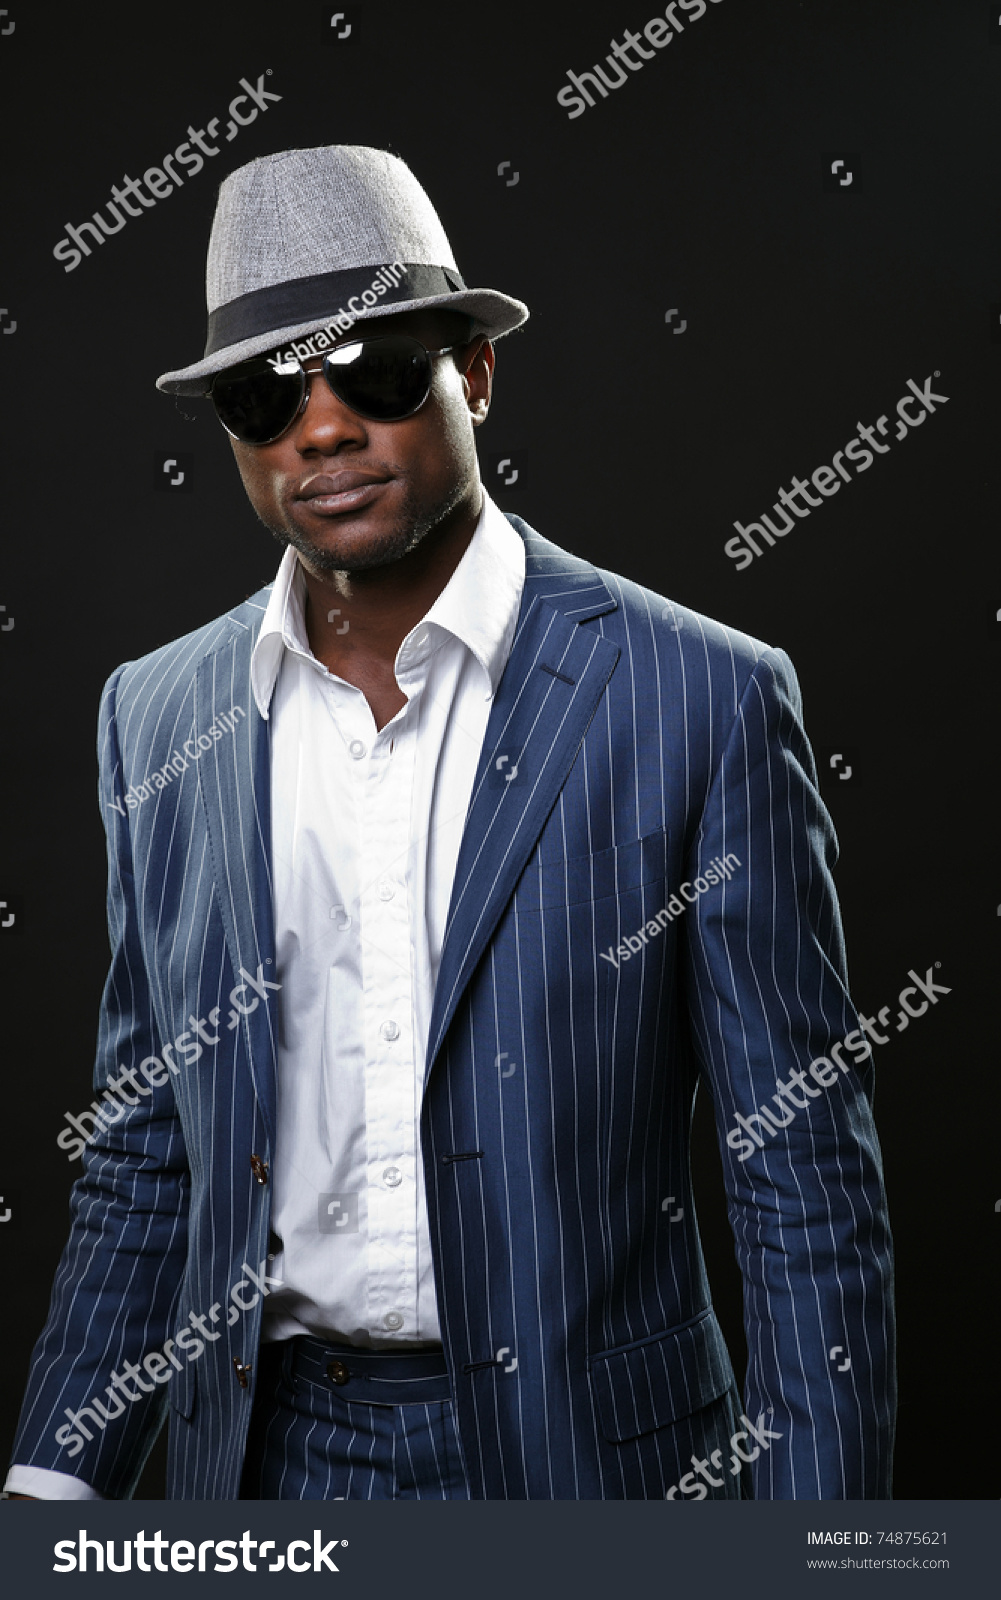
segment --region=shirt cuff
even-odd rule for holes
[[[4,1492],[29,1495],[42,1500],[103,1500],[103,1496],[82,1479],[54,1470],[15,1464],[10,1469],[4,1488]]]

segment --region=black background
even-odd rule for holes
[[[55,1144],[64,1110],[86,1106],[107,948],[94,738],[100,689],[114,667],[210,620],[273,577],[281,552],[248,507],[224,435],[204,403],[159,395],[154,377],[200,356],[204,331],[204,254],[219,181],[239,164],[276,149],[339,142],[390,147],[410,164],[438,207],[466,282],[510,291],[533,310],[527,327],[499,343],[494,410],[479,442],[490,491],[558,544],[789,651],[803,687],[807,725],[843,850],[838,875],[855,1003],[871,1015],[932,964],[951,994],[877,1053],[877,1108],[897,1247],[901,1391],[896,1497],[979,1498],[999,1495],[989,1233],[999,1230],[994,1024],[999,919],[992,747],[1001,590],[996,578],[999,118],[1001,7],[965,0],[722,0],[593,109],[570,121],[556,92],[658,12],[651,0],[572,5],[367,2],[349,7],[351,40],[330,45],[327,9],[314,4],[11,4],[0,35],[1,195],[6,237],[0,283],[0,387],[6,511],[0,568],[2,719],[0,895],[17,914],[0,938],[4,1102],[0,1146],[2,1278],[0,1446],[6,1451],[65,1230],[73,1166]],[[52,254],[67,221],[80,222],[209,119],[268,68],[267,89],[282,96],[183,185],[66,273]],[[730,535],[885,412],[891,450],[741,573],[722,550]],[[743,1361],[740,1294],[705,1104],[696,1117],[697,1184],[714,1294],[736,1362]],[[901,443],[893,439],[896,400],[933,373],[948,402]],[[157,463],[170,456],[191,463],[183,492],[159,488]],[[850,155],[859,184],[835,191],[823,178],[836,154]],[[526,467],[513,490],[500,490],[487,468],[515,454]],[[162,1496],[161,1445],[138,1493]],[[828,759],[849,753],[853,778],[838,780]]]

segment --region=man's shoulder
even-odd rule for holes
[[[246,654],[248,671],[251,650],[270,596],[272,585],[268,584],[232,608],[199,627],[160,646],[143,656],[120,665],[111,675],[105,688],[105,695],[112,691],[118,704],[138,697],[167,699],[187,693],[199,669],[208,658],[235,648]]]
[[[615,595],[627,623],[632,625],[641,620],[650,627],[655,638],[669,645],[676,642],[684,651],[726,657],[752,668],[762,656],[773,651],[773,646],[737,627],[710,616],[624,576],[602,568],[595,568]]]
[[[795,668],[786,651],[749,633],[685,605],[616,572],[595,566],[594,570],[616,601],[615,609],[600,617],[601,632],[616,641],[628,663],[628,690],[641,718],[663,714],[671,708],[683,707],[687,732],[701,726],[712,730],[712,746],[719,751],[742,707],[749,699],[775,710],[790,707],[795,718],[802,716],[802,696]]]
[[[748,632],[693,609],[622,574],[575,555],[522,523],[530,569],[574,581],[577,593],[594,598],[597,583],[603,585],[615,606],[597,603],[589,607],[600,621],[601,633],[615,640],[641,664],[644,657],[693,669],[707,669],[714,678],[721,673],[731,674],[735,682],[744,685],[764,656],[772,667],[789,667],[785,653]]]

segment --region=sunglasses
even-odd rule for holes
[[[432,357],[449,353],[458,346],[430,350],[411,336],[391,334],[338,345],[322,356],[322,371],[326,382],[336,397],[364,419],[383,422],[402,420],[417,412],[429,396],[432,380]],[[221,423],[230,435],[241,442],[260,446],[277,440],[306,407],[309,388],[306,372],[294,351],[285,350],[247,360],[215,375],[209,393]]]

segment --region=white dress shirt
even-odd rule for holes
[[[486,494],[475,533],[444,590],[398,648],[394,674],[407,703],[379,731],[364,692],[326,669],[310,651],[304,620],[305,583],[296,551],[290,548],[281,564],[251,662],[252,687],[261,715],[271,719],[272,834],[277,978],[280,982],[277,1131],[272,1164],[272,1228],[284,1244],[268,1270],[284,1284],[268,1297],[263,1336],[270,1341],[308,1332],[371,1348],[405,1348],[440,1343],[418,1129],[429,1022],[459,845],[491,703],[511,649],[524,581],[524,543]]]
[[[252,688],[261,716],[270,720],[274,905],[279,1012],[277,1133],[271,1168],[273,1229],[284,1244],[268,1271],[284,1283],[267,1298],[262,1338],[273,1341],[306,1332],[371,1348],[406,1350],[440,1343],[420,1148],[419,1123],[429,1022],[459,845],[491,704],[511,650],[526,572],[524,543],[484,491],[482,512],[469,545],[440,596],[398,647],[394,674],[407,703],[380,731],[363,692],[327,670],[310,651],[304,620],[305,581],[293,547],[282,558],[251,661]],[[46,1499],[101,1499],[85,1481],[60,1472],[13,1465],[6,1489]]]

